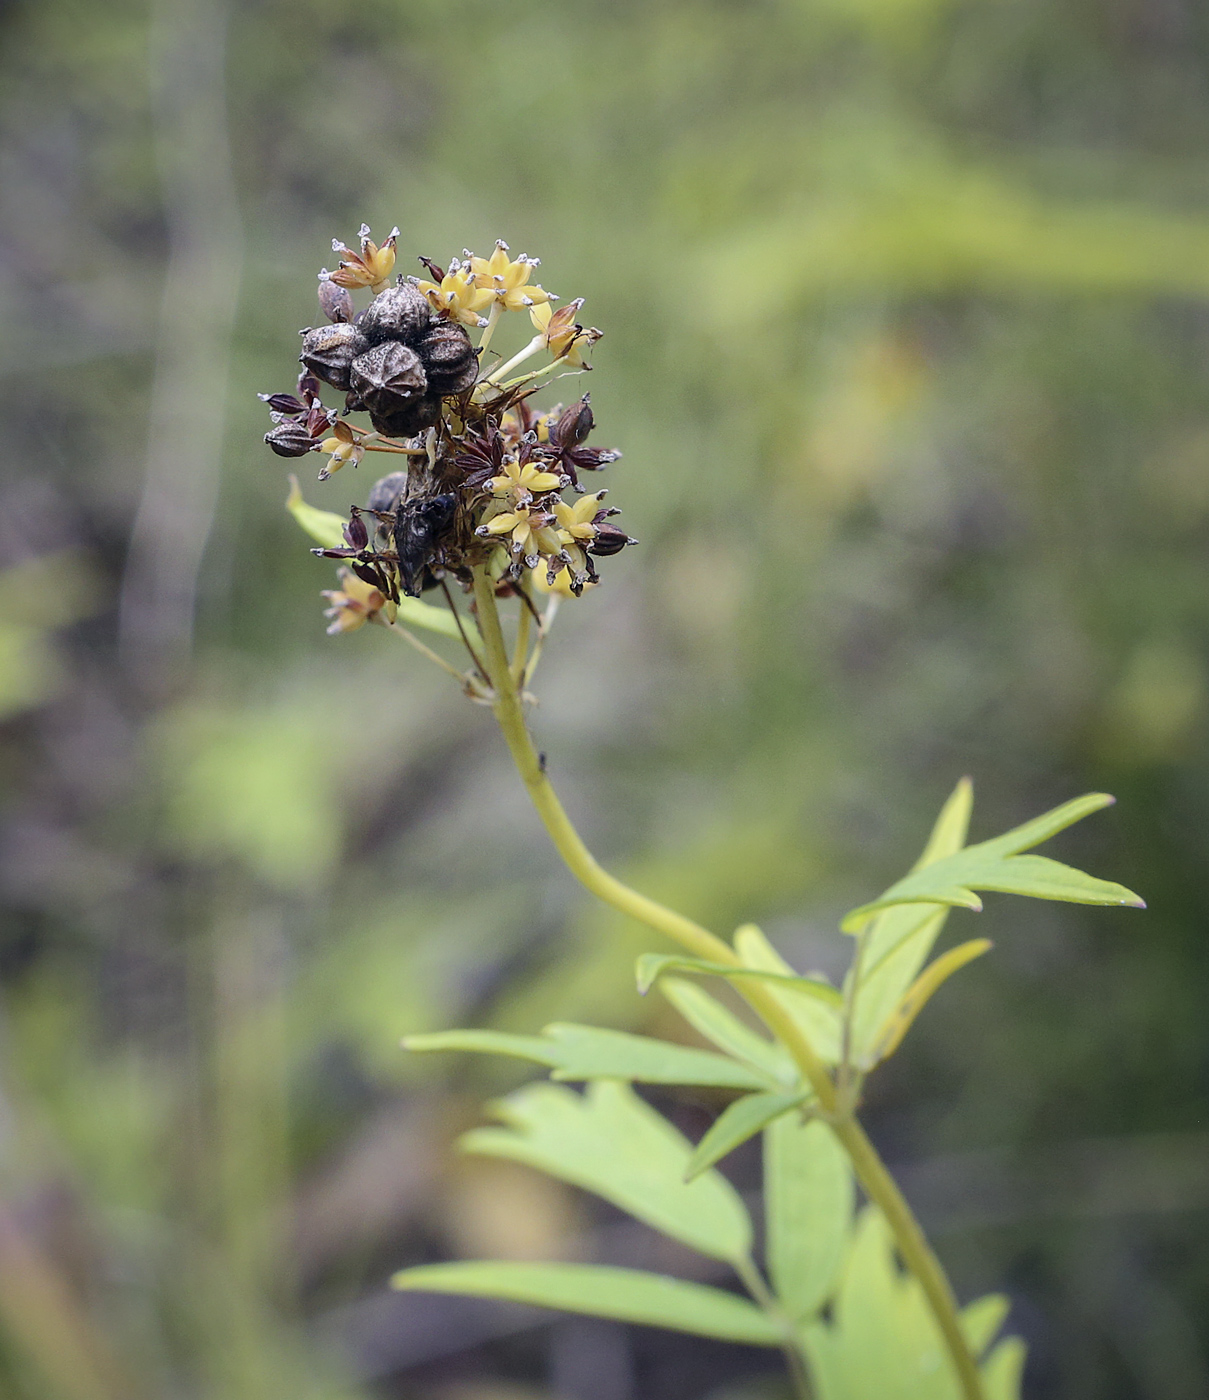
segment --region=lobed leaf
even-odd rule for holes
[[[797,1114],[775,1118],[764,1132],[764,1174],[767,1262],[774,1289],[789,1317],[802,1322],[816,1312],[831,1296],[850,1244],[856,1187],[848,1158],[828,1127],[818,1120],[802,1123]]]
[[[797,1067],[787,1051],[744,1023],[709,993],[694,983],[676,977],[663,977],[658,984],[660,991],[693,1028],[724,1051],[780,1084],[789,1085],[798,1084],[800,1076]]]
[[[602,1197],[657,1230],[706,1255],[733,1263],[748,1259],[753,1234],[747,1210],[734,1188],[717,1171],[707,1171],[688,1183],[685,1178],[694,1148],[677,1130],[622,1082],[607,1079],[592,1081],[584,1095],[547,1082],[532,1083],[493,1105],[493,1110],[506,1126],[474,1129],[460,1140],[465,1151],[522,1162]]]
[[[812,987],[827,985],[800,978],[755,924],[745,924],[736,930],[734,938],[735,948],[747,966],[784,977],[785,981],[772,984],[771,989],[777,1000],[795,1021],[810,1041],[816,1053],[824,1062],[834,1064],[839,1060],[841,1051],[841,1014],[843,999],[839,992],[829,987],[832,997],[823,997],[812,992],[803,995],[799,982],[809,982]]]
[[[670,1329],[755,1346],[777,1347],[784,1340],[777,1322],[749,1301],[722,1290],[642,1271],[593,1265],[507,1262],[460,1262],[417,1267],[397,1273],[391,1280],[392,1288],[494,1298]]]
[[[903,904],[929,903],[980,910],[982,906],[976,890],[1007,892],[1062,901],[1100,905],[1144,907],[1144,903],[1136,894],[1115,882],[1105,881],[1043,857],[1021,856],[1019,852],[1048,838],[1092,812],[1110,804],[1114,800],[1105,794],[1087,794],[992,840],[967,847],[918,867],[886,891],[878,900],[849,912],[840,926],[847,933],[860,933],[879,911]]]
[[[800,1089],[793,1091],[749,1094],[731,1103],[716,1120],[697,1145],[686,1171],[686,1180],[691,1180],[766,1127],[774,1120],[798,1107],[813,1096],[810,1090]]]
[[[842,1006],[842,996],[838,990],[821,979],[804,977],[790,970],[784,971],[754,967],[739,967],[676,954],[644,954],[637,959],[636,972],[639,993],[645,995],[666,971],[686,971],[701,975],[717,976],[729,980],[740,980],[746,978],[782,983],[805,995],[814,997],[835,1008]]]
[[[458,1030],[404,1037],[404,1048],[419,1052],[450,1050],[508,1055],[548,1066],[555,1080],[567,1081],[612,1078],[655,1084],[672,1084],[760,1090],[768,1087],[770,1076],[726,1056],[630,1033],[556,1022],[544,1028],[541,1036],[524,1036],[488,1030]]]

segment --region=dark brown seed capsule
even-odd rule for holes
[[[419,597],[424,571],[454,518],[457,505],[457,495],[447,492],[424,501],[414,500],[401,506],[395,521],[394,538],[399,561],[399,573],[404,592],[413,597]]]
[[[371,412],[388,413],[403,407],[399,401],[424,396],[428,387],[424,366],[415,351],[397,341],[387,341],[364,352],[351,364],[351,389]]]
[[[399,438],[410,438],[435,425],[440,416],[441,402],[440,396],[431,394],[411,399],[399,399],[384,411],[370,408],[371,422],[375,431],[386,437]]]
[[[348,545],[354,549],[361,550],[367,547],[369,538],[367,528],[359,513],[354,509],[349,521],[343,528],[344,537]]]
[[[557,421],[551,436],[564,450],[582,444],[595,426],[594,419],[589,402],[589,397],[586,393],[581,400],[569,406],[561,415]]]
[[[384,289],[360,315],[357,325],[370,344],[378,344],[387,340],[399,340],[412,344],[424,333],[433,319],[433,312],[426,298],[416,287],[408,283]]]
[[[288,417],[296,416],[307,412],[307,405],[294,396],[286,393],[258,394],[258,398],[267,405],[272,412]]]
[[[352,322],[355,314],[354,305],[350,291],[327,278],[321,278],[318,287],[318,299],[322,310],[329,321],[335,323],[343,323]]]
[[[365,347],[365,343],[356,328],[347,322],[308,329],[304,335],[301,362],[319,378],[338,390],[348,390],[350,386],[350,371],[353,360]]]
[[[403,471],[395,471],[380,479],[370,491],[366,507],[368,511],[385,512],[394,511],[407,482],[407,473]]]
[[[416,344],[416,348],[425,366],[431,390],[442,395],[461,394],[472,387],[478,375],[478,360],[467,334],[462,326],[449,322],[439,322],[431,326]]]
[[[314,444],[314,440],[308,431],[304,423],[296,420],[287,420],[278,424],[265,435],[264,440],[277,455],[284,457],[299,457],[309,452]]]
[[[627,536],[624,531],[606,522],[602,522],[596,526],[597,532],[595,537],[587,546],[588,552],[597,556],[609,556],[619,552],[628,545],[638,544],[637,540]]]

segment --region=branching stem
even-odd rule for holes
[[[961,1328],[956,1300],[947,1277],[903,1195],[856,1118],[851,1104],[837,1103],[836,1084],[807,1037],[773,989],[745,978],[742,994],[788,1049],[818,1098],[820,1113],[845,1149],[866,1195],[883,1213],[893,1233],[900,1257],[922,1287],[959,1380],[963,1400],[985,1400],[978,1368]],[[731,946],[694,921],[637,892],[604,870],[590,853],[565,812],[546,775],[544,761],[535,750],[525,724],[520,691],[513,678],[497,608],[494,584],[481,566],[474,571],[474,588],[487,674],[494,691],[493,711],[532,801],[565,865],[584,887],[616,909],[668,937],[699,958],[737,966],[742,962]]]

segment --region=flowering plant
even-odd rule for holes
[[[753,924],[742,925],[729,941],[618,881],[592,858],[561,806],[527,729],[528,688],[557,607],[599,582],[594,562],[634,544],[580,479],[620,456],[586,444],[594,424],[589,398],[541,412],[529,400],[552,378],[583,371],[600,331],[579,324],[580,298],[555,311],[551,294],[531,280],[538,263],[499,244],[487,259],[467,252],[444,268],[422,258],[429,277],[390,281],[398,230],[379,247],[363,227],[359,253],[336,243],[341,265],[319,275],[326,324],[305,330],[297,393],[265,395],[274,423],[265,440],[281,455],[327,454],[320,480],[374,452],[398,454],[407,466],[380,479],[347,519],[305,504],[295,482],[289,505],[324,557],[341,560],[340,587],[327,593],[333,634],[379,623],[453,674],[470,697],[491,706],[534,805],[564,863],[591,893],[680,947],[641,956],[636,969],[639,992],[657,988],[712,1050],[562,1022],[529,1037],[468,1029],[407,1038],[409,1050],[483,1052],[514,1056],[549,1069],[551,1082],[532,1083],[493,1106],[501,1125],[470,1132],[465,1150],[521,1161],[602,1197],[664,1234],[729,1267],[747,1295],[645,1272],[583,1263],[457,1262],[403,1270],[396,1287],[505,1298],[783,1350],[797,1394],[837,1400],[1017,1400],[1025,1350],[1018,1337],[997,1338],[1009,1305],[993,1295],[959,1308],[944,1270],[856,1116],[867,1077],[896,1050],[928,1000],[952,975],[991,947],[977,938],[930,958],[951,908],[981,909],[980,890],[1089,904],[1142,906],[1132,891],[1028,851],[1113,800],[1102,793],[1083,796],[993,839],[967,845],[973,787],[963,778],[947,802],[913,871],[840,922],[853,953],[841,984],[793,968]],[[734,1096],[701,1140],[691,1144],[637,1094],[633,1085],[708,1086]],[[716,1165],[757,1133],[763,1136],[765,1230],[762,1268],[747,1207]],[[506,362],[490,351],[506,312],[527,312],[537,333]],[[414,635],[423,628],[461,642],[469,664],[461,670]],[[759,1019],[756,1030],[701,984],[725,982]],[[323,383],[345,394],[342,410],[323,406]],[[441,590],[444,609],[421,600],[426,589]],[[374,293],[357,313],[351,290]],[[371,428],[353,426],[353,413],[369,413]]]

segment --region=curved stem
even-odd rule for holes
[[[613,907],[672,939],[698,957],[738,966],[741,960],[732,947],[702,926],[630,888],[604,870],[587,849],[546,778],[544,760],[533,747],[525,722],[519,691],[513,681],[498,612],[493,582],[481,567],[474,570],[474,589],[487,673],[494,691],[493,710],[533,803],[565,865],[587,889]],[[844,1147],[864,1192],[887,1218],[904,1263],[920,1283],[948,1351],[965,1400],[984,1400],[981,1378],[961,1328],[956,1300],[947,1278],[907,1202],[848,1105],[837,1105],[836,1084],[806,1035],[773,990],[753,981],[739,990],[788,1049],[802,1073],[816,1091],[822,1116]]]

